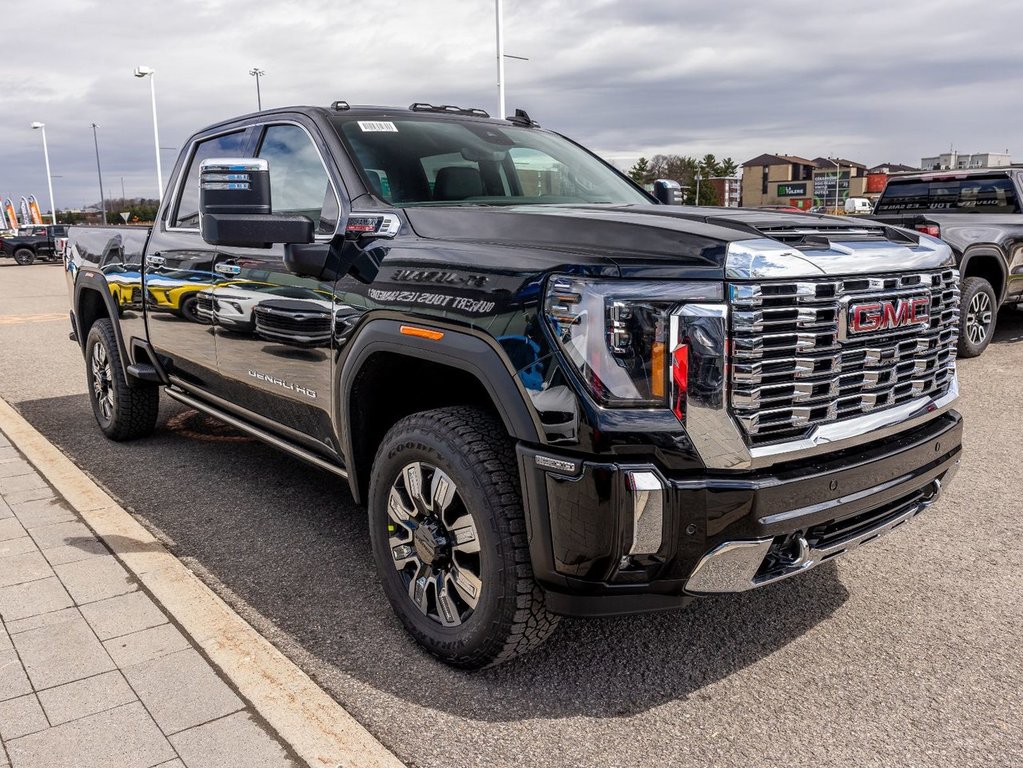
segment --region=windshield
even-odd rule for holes
[[[903,179],[890,179],[875,209],[875,213],[940,211],[960,213],[1017,213],[1019,208],[1012,180],[1004,174],[989,176],[973,176],[962,178]]]
[[[645,204],[651,202],[640,191],[589,153],[561,137],[535,129],[481,122],[412,118],[389,121],[340,118],[336,123],[338,133],[375,194],[396,206],[449,205],[501,205],[581,203]]]

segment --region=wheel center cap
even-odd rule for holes
[[[418,526],[413,537],[414,545],[418,556],[425,564],[432,565],[440,564],[446,558],[448,541],[437,521],[429,520]]]

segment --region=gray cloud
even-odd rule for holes
[[[965,5],[944,0],[810,4],[788,0],[760,2],[505,0],[507,52],[531,58],[507,63],[508,107],[523,106],[545,126],[570,135],[622,165],[658,152],[729,155],[740,161],[766,151],[812,156],[836,154],[869,163],[887,160],[913,163],[952,144],[966,151],[1023,150],[1016,141],[1022,57],[1009,32],[1023,23],[1023,5]],[[57,207],[95,202],[98,196],[90,123],[98,122],[106,191],[119,197],[121,177],[129,196],[156,194],[148,82],[130,76],[138,63],[155,68],[162,146],[179,148],[197,128],[255,108],[255,86],[248,69],[262,66],[264,105],[325,104],[339,97],[354,103],[406,104],[418,100],[481,106],[496,113],[493,3],[489,0],[397,0],[254,2],[238,0],[108,1],[48,0],[18,4],[3,13],[4,65],[0,79],[0,195],[34,194],[48,207],[40,137],[28,127],[33,120],[46,121]],[[165,178],[177,155],[163,151]]]

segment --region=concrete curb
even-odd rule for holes
[[[192,573],[148,531],[18,413],[11,405],[0,397],[0,428],[11,442],[110,548],[118,560],[147,588],[164,609],[187,632],[238,691],[297,754],[311,766],[329,768],[401,768],[402,763],[347,712]]]

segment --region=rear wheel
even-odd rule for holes
[[[963,358],[975,357],[981,354],[991,341],[995,328],[997,313],[997,299],[993,288],[987,280],[974,276],[965,279],[962,284],[961,299],[960,335],[958,346],[958,355]]]
[[[147,436],[154,431],[159,409],[159,386],[150,382],[136,382],[134,386],[128,384],[123,371],[116,338],[111,321],[107,318],[101,318],[91,326],[86,342],[86,370],[90,400],[96,420],[104,434],[112,440],[121,441]]]
[[[14,253],[14,258],[17,264],[25,266],[30,265],[35,261],[35,254],[31,249],[25,248],[19,248]]]
[[[374,462],[369,495],[369,518],[373,553],[386,595],[405,628],[428,651],[453,666],[478,669],[513,658],[540,644],[555,628],[559,619],[547,611],[542,591],[533,579],[513,445],[500,423],[484,412],[466,408],[444,408],[412,415],[398,422],[385,436]]]

